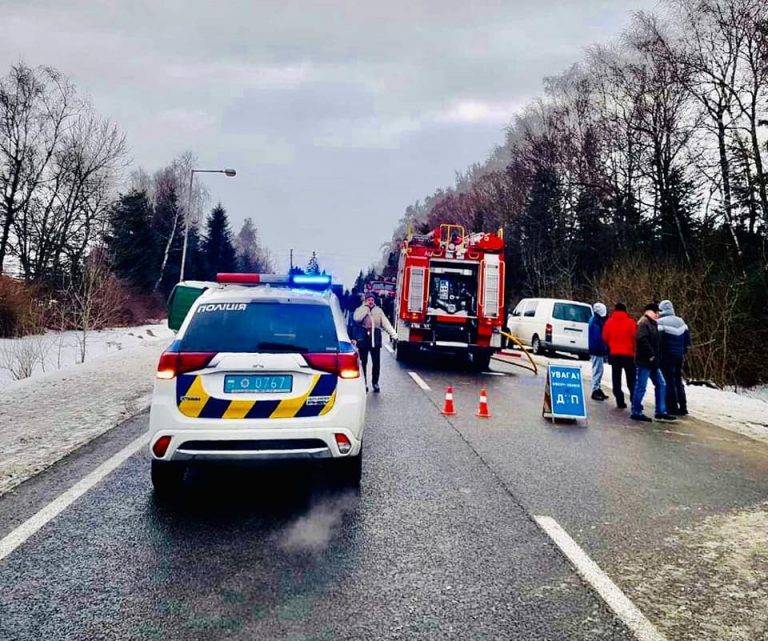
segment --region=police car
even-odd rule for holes
[[[288,277],[252,274],[219,274],[216,283],[207,283],[192,303],[171,346],[160,356],[150,414],[150,445],[152,482],[158,493],[170,493],[181,487],[188,464],[200,461],[263,461],[297,459],[328,459],[333,473],[354,486],[360,482],[366,394],[357,353],[348,336],[338,300],[330,289],[330,280],[327,276],[299,275]]]

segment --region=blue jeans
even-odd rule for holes
[[[637,366],[636,371],[636,380],[631,401],[631,413],[636,416],[643,414],[643,408],[642,403],[646,390],[649,377],[653,383],[655,393],[656,415],[667,413],[665,401],[666,383],[663,375],[658,368],[650,368]]]
[[[594,392],[600,389],[604,368],[604,357],[592,355],[591,357],[592,375],[591,391]]]

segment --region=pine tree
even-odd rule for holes
[[[159,253],[159,239],[152,223],[153,212],[146,192],[135,190],[120,196],[110,213],[109,228],[106,240],[111,260],[112,268],[116,276],[141,292],[150,292],[157,277]]]
[[[202,248],[202,242],[196,225],[191,225],[189,231],[187,245],[187,251],[185,275],[185,279],[194,280],[204,280],[208,278],[209,271],[205,255]]]
[[[266,273],[270,273],[272,270],[271,260],[268,254],[260,245],[258,231],[251,218],[246,218],[234,241],[237,259],[238,269],[243,272]]]
[[[612,261],[612,245],[609,238],[607,226],[604,219],[604,208],[595,193],[587,187],[578,194],[574,215],[577,225],[574,236],[575,244],[576,274],[577,285],[585,285],[608,264]]]
[[[305,270],[307,274],[319,274],[320,270],[318,260],[315,252],[313,251],[311,256],[308,262],[306,270]]]
[[[207,267],[207,278],[214,279],[218,272],[233,272],[236,268],[236,255],[232,240],[232,236],[226,211],[220,203],[211,211],[206,221],[206,235],[202,242],[202,250]]]

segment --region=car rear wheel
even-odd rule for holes
[[[151,478],[154,489],[157,494],[163,496],[173,496],[179,492],[183,483],[186,471],[186,465],[182,463],[170,461],[151,460]]]
[[[539,355],[543,354],[543,350],[541,342],[538,335],[534,335],[531,342],[532,348],[533,353]]]
[[[363,453],[361,448],[360,453],[355,457],[341,458],[333,461],[334,465],[335,480],[341,488],[356,489],[360,487],[362,475],[362,465]]]

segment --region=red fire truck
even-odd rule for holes
[[[394,279],[382,278],[365,283],[364,287],[365,293],[372,292],[377,294],[382,299],[395,297],[395,283]]]
[[[501,348],[501,329],[505,322],[503,285],[504,279],[503,235],[501,230],[497,233],[466,233],[462,226],[445,224],[425,235],[409,235],[400,252],[396,288],[397,359],[403,361],[427,350],[465,355],[476,370],[487,369],[492,354]]]

